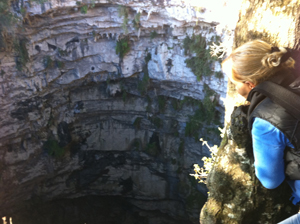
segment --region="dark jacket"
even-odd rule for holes
[[[280,130],[289,140],[295,148],[286,148],[285,151],[286,171],[285,172],[288,178],[295,180],[300,180],[300,126],[299,121],[287,112],[284,108],[277,104],[273,102],[268,98],[259,92],[251,91],[248,96],[247,100],[251,103],[248,112],[248,116],[249,128],[251,132],[253,120],[256,116],[267,121]],[[292,74],[287,75],[277,74],[268,80],[287,87],[296,79]]]

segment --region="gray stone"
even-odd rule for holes
[[[65,223],[74,219],[72,215],[64,222],[55,200],[62,199],[61,204],[78,201],[85,197],[96,196],[115,212],[122,208],[121,204],[111,204],[106,198],[112,197],[126,205],[127,216],[132,218],[123,223],[131,223],[135,220],[146,223],[197,223],[199,211],[205,200],[206,188],[202,185],[197,186],[189,175],[192,171],[193,163],[201,163],[201,157],[209,153],[196,138],[185,134],[185,127],[205,97],[203,87],[205,83],[218,93],[213,100],[219,101],[221,96],[225,96],[227,80],[204,79],[199,82],[185,63],[186,58],[181,42],[188,35],[199,32],[198,27],[206,25],[210,27],[215,25],[203,20],[195,29],[197,12],[191,7],[187,10],[181,7],[182,1],[173,1],[168,3],[166,8],[161,0],[155,3],[138,1],[115,1],[111,4],[107,1],[95,1],[95,8],[89,8],[87,14],[82,14],[75,1],[65,0],[38,5],[34,2],[28,10],[30,22],[24,34],[29,42],[27,46],[29,61],[19,72],[15,67],[14,54],[1,55],[1,68],[6,72],[0,79],[0,159],[1,177],[0,186],[1,214],[6,215],[12,213],[16,220],[21,220],[25,224],[26,208],[32,210],[31,205],[35,205],[44,214],[44,205],[49,203],[49,220],[53,220],[50,216],[55,213],[60,219],[55,223]],[[121,59],[116,53],[115,49],[117,40],[125,35],[130,36],[130,51]],[[118,5],[130,6],[128,35],[121,27],[124,19],[118,16]],[[206,137],[217,144],[220,140],[219,134],[208,134],[203,127],[193,132],[200,137]],[[142,12],[140,22],[140,34],[132,26],[132,20],[138,10]],[[180,102],[185,97],[195,100],[195,105]],[[41,220],[32,213],[33,218],[26,223],[37,223]],[[202,123],[204,127],[217,128],[215,124]],[[218,109],[221,118],[225,111],[221,104]],[[158,35],[151,40],[150,33],[155,30]],[[144,58],[151,52],[151,60],[147,63]],[[143,84],[148,71],[150,80]],[[67,209],[60,210],[69,214]]]

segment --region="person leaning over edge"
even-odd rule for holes
[[[255,40],[246,43],[233,51],[228,58],[223,61],[222,66],[223,70],[230,69],[229,79],[236,87],[237,92],[244,97],[250,102],[249,110],[251,114],[248,121],[251,128],[251,132],[253,148],[255,171],[256,176],[265,188],[272,189],[276,188],[286,179],[293,191],[292,196],[290,200],[296,205],[300,205],[300,179],[294,180],[289,177],[285,171],[287,163],[285,160],[285,150],[300,150],[294,148],[295,142],[294,138],[289,139],[290,133],[297,122],[297,119],[288,114],[285,109],[264,96],[261,93],[252,91],[257,85],[267,80],[285,87],[289,86],[296,78],[291,71],[294,67],[295,62],[291,55],[291,49],[273,47],[269,44],[261,40]],[[300,223],[300,215],[299,213],[279,223],[286,224],[290,223],[295,224]],[[298,138],[297,142],[300,142]],[[294,172],[300,172],[299,170]]]

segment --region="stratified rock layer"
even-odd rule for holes
[[[105,219],[104,223],[197,223],[200,209],[206,198],[206,188],[202,185],[197,184],[189,174],[194,163],[198,163],[203,155],[208,155],[208,150],[201,145],[197,138],[202,136],[212,142],[219,142],[219,137],[216,131],[224,112],[219,98],[225,95],[226,80],[207,77],[199,82],[184,62],[186,58],[181,43],[186,34],[201,33],[208,39],[214,36],[214,24],[183,19],[180,5],[147,4],[140,2],[131,2],[127,4],[129,13],[128,35],[121,27],[124,19],[118,15],[118,5],[125,2],[97,2],[94,8],[89,8],[87,14],[82,14],[81,9],[74,1],[65,1],[60,3],[52,1],[41,6],[35,5],[29,8],[22,34],[25,51],[29,53],[27,62],[22,64],[22,56],[9,52],[0,53],[1,66],[0,89],[1,102],[0,129],[1,180],[0,185],[1,215],[12,216],[15,224],[38,223],[76,223],[75,213],[78,222],[95,223],[97,219]],[[217,93],[207,100],[220,102],[217,107],[219,117],[215,117],[216,123],[201,123],[201,127],[191,133],[186,133],[185,127],[205,97],[204,82]],[[115,50],[117,41],[125,36],[129,38],[130,51],[121,59]],[[141,14],[139,29],[134,29],[132,21],[139,10]],[[36,207],[43,218],[35,214],[28,216]],[[220,65],[216,63],[214,67],[217,72]],[[207,112],[202,107],[203,117]],[[97,208],[104,211],[97,213]]]

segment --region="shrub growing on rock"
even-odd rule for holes
[[[47,152],[48,154],[57,158],[61,158],[64,154],[65,152],[65,148],[59,146],[59,144],[56,140],[50,139],[48,140],[44,143],[44,148]]]
[[[123,6],[119,6],[118,11],[120,19],[122,16],[123,18],[123,20],[122,27],[126,34],[128,33],[128,24],[129,18],[128,20],[129,9],[127,7]]]
[[[130,41],[128,36],[124,37],[117,41],[117,42],[115,50],[116,48],[116,54],[117,54],[121,57],[119,58],[123,58],[127,52],[128,53],[130,50]]]
[[[150,34],[150,38],[151,40],[155,38],[156,36],[157,38],[157,34],[158,35],[156,31],[152,31]]]
[[[137,13],[135,16],[133,21],[132,22],[135,29],[136,30],[138,30],[140,27],[140,19],[141,13]]]
[[[89,6],[85,5],[80,8],[80,12],[83,14],[87,14],[88,8],[88,7]]]
[[[185,60],[187,67],[189,67],[192,71],[197,77],[197,80],[200,81],[203,75],[204,76],[210,76],[212,73],[210,66],[211,66],[211,61],[216,60],[211,57],[210,51],[207,47],[206,39],[201,34],[199,35],[193,35],[191,38],[188,36],[184,39],[183,44],[185,55],[188,55],[193,57],[191,57]],[[192,54],[196,54],[196,56],[193,56],[192,55]]]

